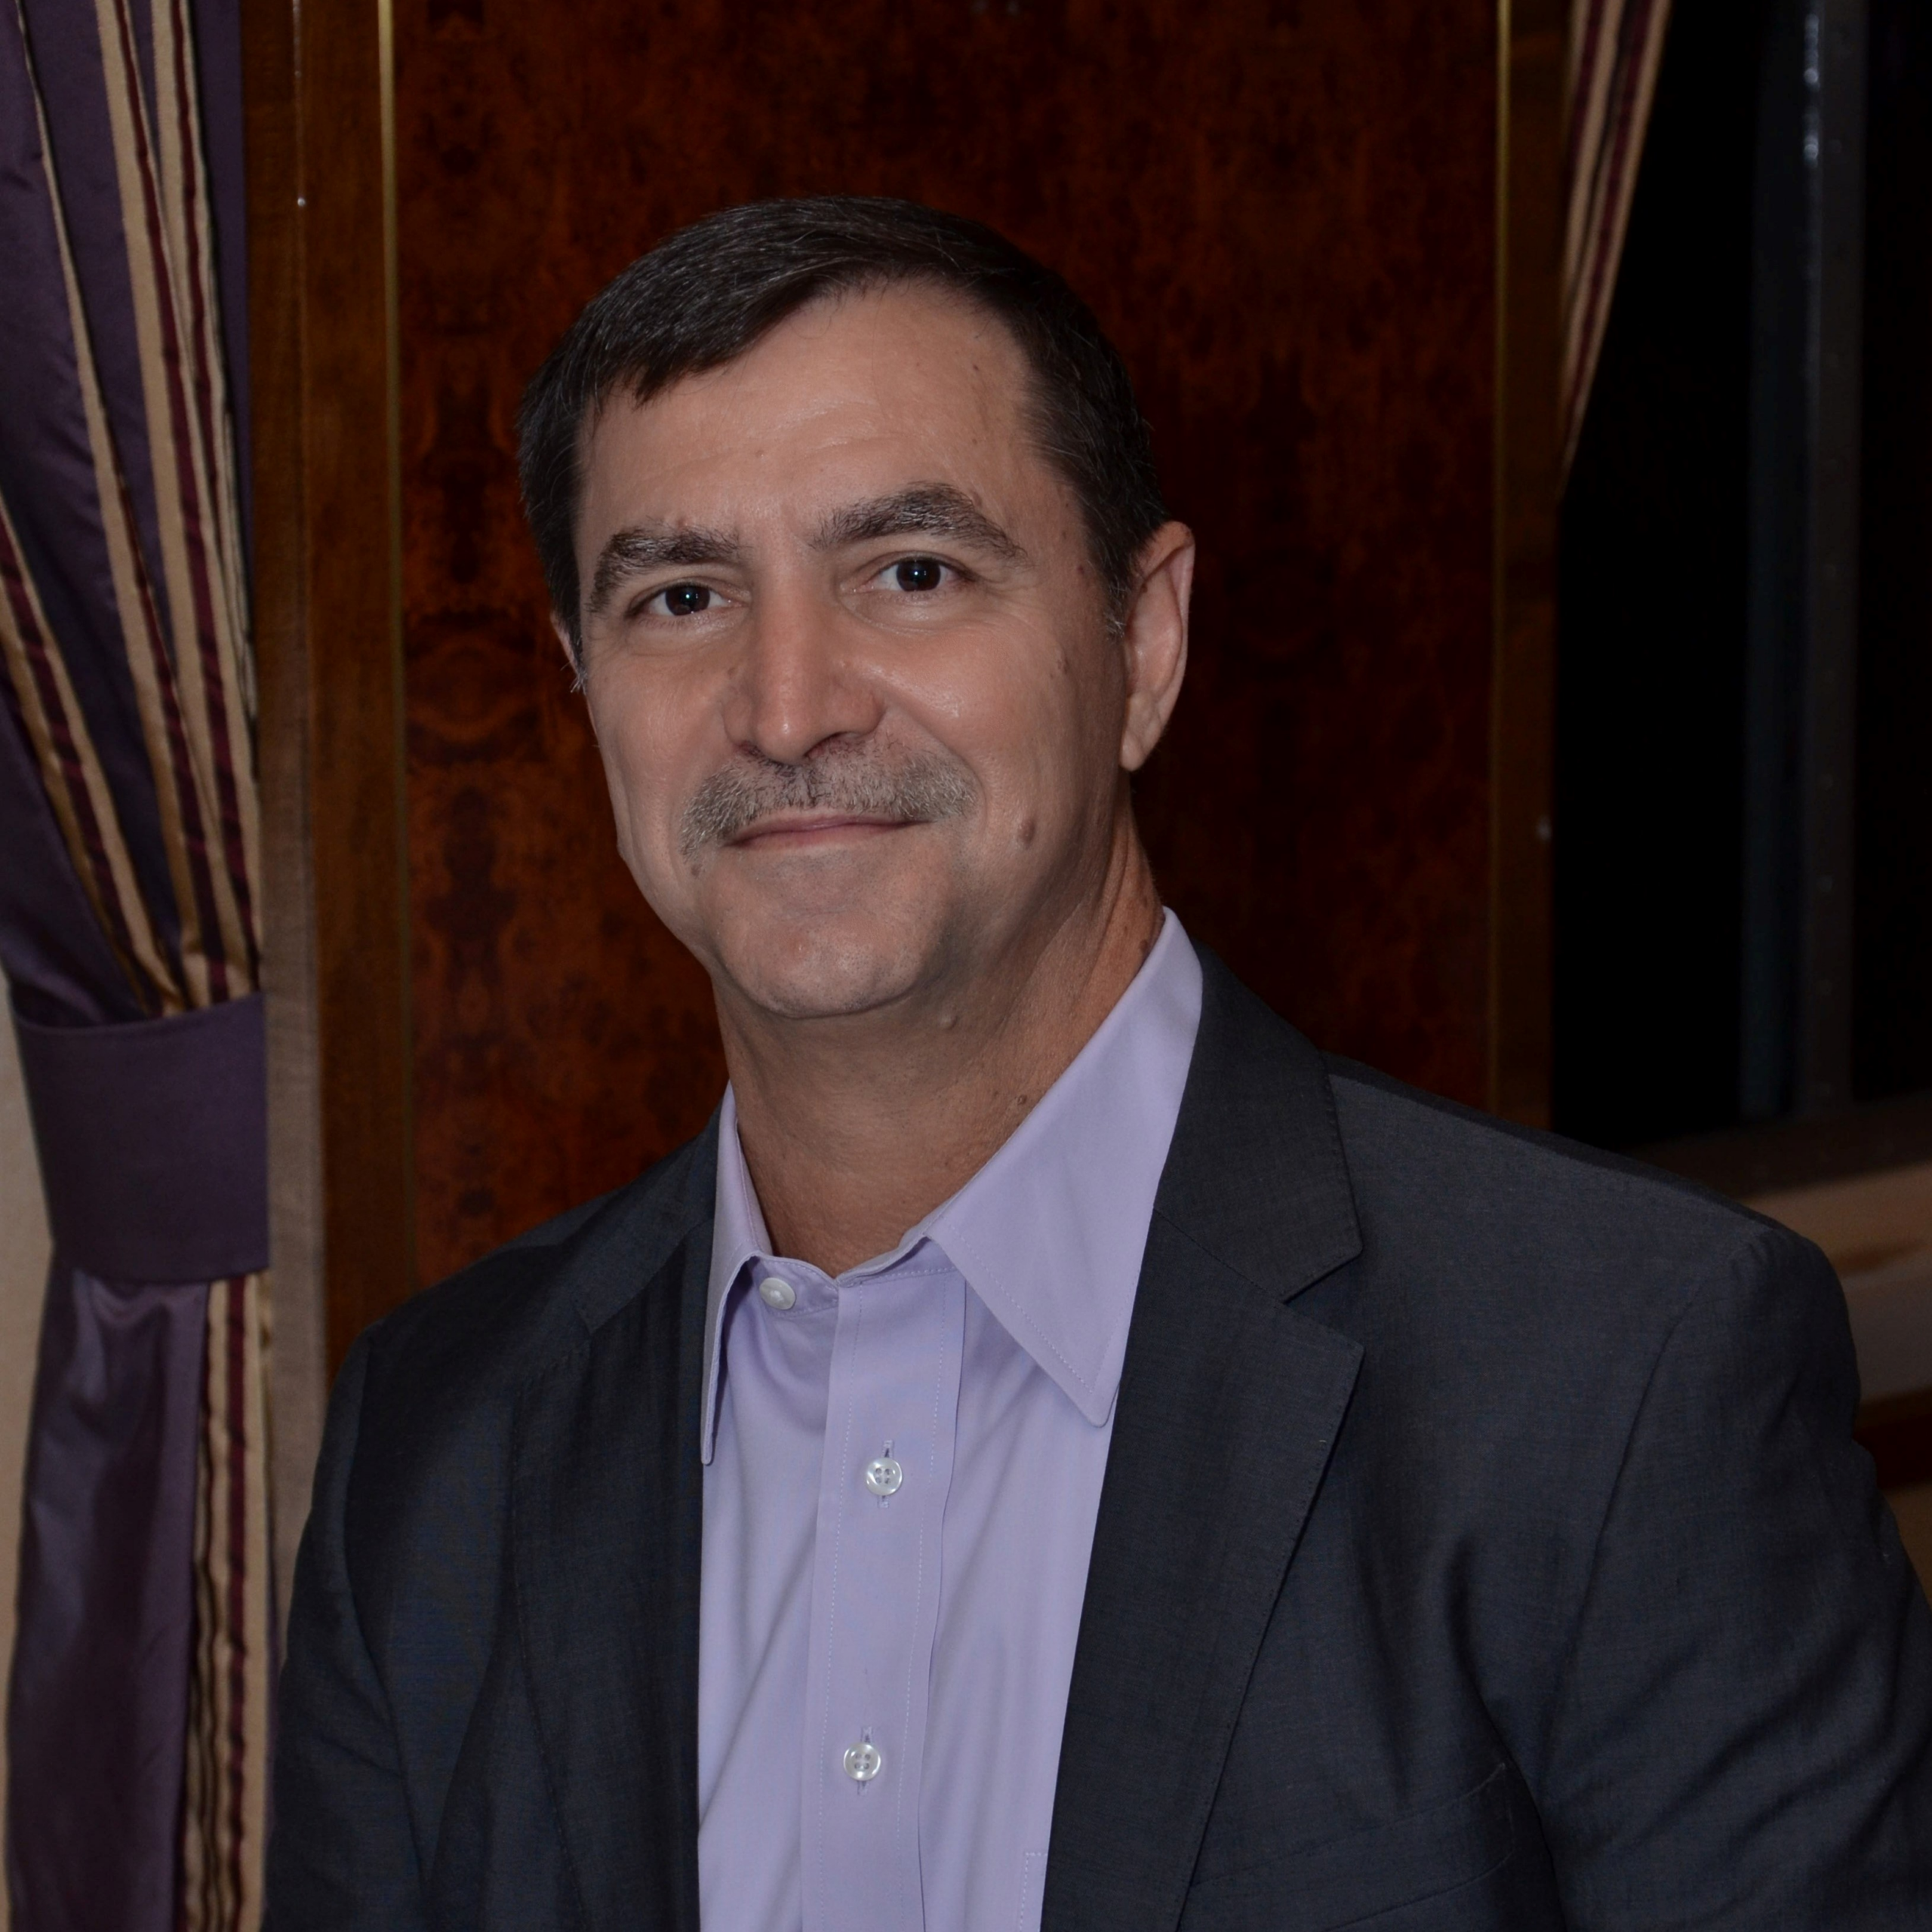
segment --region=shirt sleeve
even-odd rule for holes
[[[1871,1928],[1932,1926],[1932,1616],[1865,1454],[1851,1440],[1858,1379],[1841,1291],[1822,1254],[1795,1236],[1768,1225],[1754,1232],[1724,1273],[1693,1297],[1660,1352],[1630,1431],[1558,1693],[1540,1803],[1570,1923],[1583,1932],[1664,1927]]]
[[[365,1334],[349,1352],[331,1398],[311,1509],[297,1565],[285,1666],[281,1676],[274,1787],[274,1820],[268,1853],[266,1924],[274,1932],[410,1932],[428,1924],[394,1724],[359,1620],[345,1554],[344,1521],[368,1369],[370,1337]]]

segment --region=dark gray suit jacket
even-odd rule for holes
[[[1794,1236],[1694,1187],[1447,1106],[1316,1052],[1209,959],[1202,1025],[1138,1289],[1069,1697],[1045,1887],[1045,1932],[1287,1932],[1287,1928],[1932,1927],[1932,1618],[1850,1430],[1857,1385],[1841,1295],[1823,1259]],[[715,1146],[709,1133],[629,1186],[497,1253],[365,1334],[339,1379],[298,1574],[283,1697],[269,1892],[275,1928],[697,1928],[696,1687],[701,1499],[697,1401]]]

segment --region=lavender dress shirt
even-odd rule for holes
[[[1068,1687],[1130,1318],[1156,1189],[1179,1111],[1201,1006],[1201,967],[1172,912],[1137,977],[1081,1052],[986,1167],[892,1251],[837,1277],[773,1253],[740,1147],[731,1094],[723,1103],[708,1318],[699,1697],[700,1881],[704,1932],[1026,1932],[1037,1928]]]

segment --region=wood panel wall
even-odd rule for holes
[[[1173,506],[1202,539],[1195,660],[1174,729],[1142,783],[1140,807],[1165,892],[1192,929],[1318,1041],[1472,1103],[1496,1091],[1494,829],[1499,57],[1494,0],[835,0],[817,8],[708,0],[395,0],[402,532],[419,1272],[431,1279],[571,1202],[620,1183],[703,1124],[723,1079],[706,983],[643,906],[618,861],[585,716],[557,655],[513,481],[513,415],[521,384],[588,295],[669,229],[721,205],[757,195],[839,190],[909,195],[987,219],[1060,268],[1092,302],[1135,374]],[[1537,802],[1534,771],[1515,789],[1518,851]],[[1533,1065],[1512,1106],[1535,1112]]]

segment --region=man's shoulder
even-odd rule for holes
[[[1538,1232],[1567,1244],[1630,1244],[1644,1250],[1725,1253],[1780,1229],[1764,1217],[1699,1183],[1641,1161],[1481,1112],[1401,1082],[1374,1069],[1334,1055],[1323,1055],[1344,1152],[1358,1203],[1415,1223],[1451,1223],[1503,1241]]]
[[[1371,1329],[1396,1322],[1420,1341],[1430,1336],[1480,1374],[1513,1362],[1527,1374],[1537,1364],[1561,1377],[1623,1357],[1634,1374],[1653,1358],[1699,1299],[1748,1305],[1774,1279],[1835,1329],[1843,1326],[1842,1306],[1823,1258],[1789,1230],[1703,1186],[1647,1164],[1494,1118],[1419,1091],[1354,1063],[1328,1058],[1325,1065],[1364,1246],[1357,1315]]]
[[[1355,1062],[1319,1051],[1211,955],[1204,955],[1205,997],[1192,1093],[1176,1142],[1196,1222],[1214,1236],[1238,1224],[1245,1254],[1277,1260],[1284,1241],[1298,1241],[1328,1269],[1359,1250],[1363,1263],[1353,1275],[1436,1284],[1436,1293],[1509,1297],[1513,1287],[1575,1314],[1598,1292],[1629,1300],[1654,1281],[1666,1300],[1751,1249],[1801,1249],[1805,1245],[1778,1226],[1701,1186],[1635,1161],[1495,1117],[1417,1088]],[[1244,1263],[1224,1238],[1226,1258]]]
[[[1447,1100],[1339,1055],[1323,1055],[1352,1180],[1374,1191],[1392,1188],[1416,1214],[1460,1203],[1479,1206],[1487,1217],[1588,1223],[1594,1233],[1604,1227],[1724,1249],[1777,1223],[1681,1175]]]
[[[694,1227],[709,1232],[709,1132],[629,1184],[534,1228],[415,1297],[363,1333],[337,1380],[318,1485],[342,1484],[342,1534],[365,1614],[380,1629],[408,1621],[407,1601],[432,1571],[445,1577],[438,1589],[484,1589],[498,1535],[521,1398],[544,1375],[593,1353],[596,1336],[640,1297],[681,1294],[686,1269],[677,1260]]]
[[[709,1129],[625,1186],[580,1204],[519,1235],[413,1297],[365,1331],[358,1346],[366,1357],[365,1406],[395,1395],[411,1408],[513,1393],[516,1387],[583,1343],[623,1306],[648,1288],[694,1226],[709,1227],[712,1134]]]

